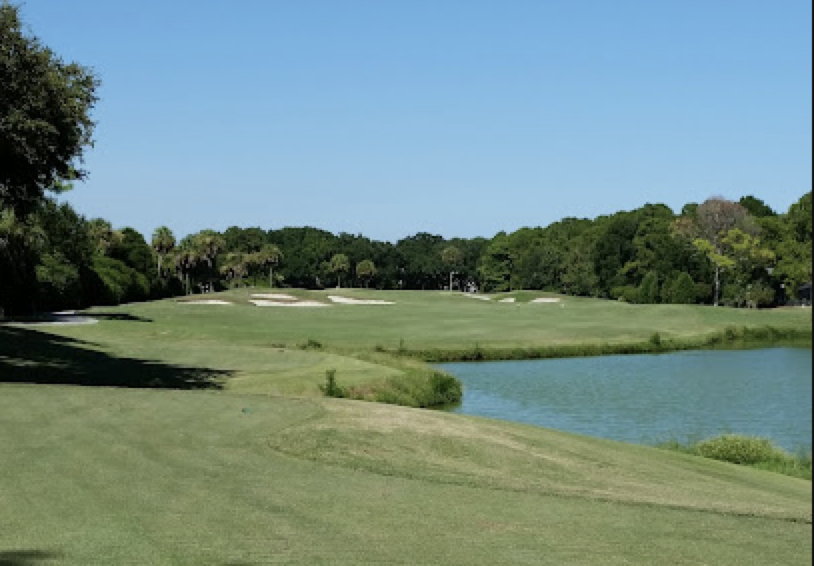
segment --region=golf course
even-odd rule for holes
[[[53,564],[337,564],[495,565],[500,564],[804,564],[811,563],[811,481],[680,453],[507,422],[362,400],[383,383],[428,380],[440,373],[427,364],[442,359],[502,359],[742,345],[757,337],[811,339],[811,309],[735,309],[685,305],[638,305],[530,291],[476,296],[438,291],[284,290],[275,295],[254,288],[89,310],[70,316],[86,324],[28,321],[0,324],[0,565]],[[360,399],[329,398],[322,393],[328,373]]]

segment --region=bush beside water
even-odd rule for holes
[[[340,386],[336,377],[336,370],[326,370],[326,383],[319,386],[320,391],[327,397],[347,398],[419,408],[437,407],[459,403],[462,398],[462,384],[455,376],[432,370],[410,370],[401,375],[349,388]]]
[[[706,439],[697,442],[683,443],[674,440],[658,444],[659,448],[685,453],[740,465],[744,465],[808,480],[812,480],[812,456],[810,451],[797,454],[791,454],[774,445],[767,438],[733,434],[724,434],[719,436]]]

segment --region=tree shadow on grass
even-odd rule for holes
[[[12,323],[19,326],[49,324],[71,324],[84,321],[96,319],[139,322],[153,322],[153,320],[148,318],[138,316],[127,313],[103,312],[87,312],[74,312],[48,313],[38,315],[11,317],[7,322]]]
[[[207,368],[178,366],[155,361],[113,356],[109,354],[90,349],[91,343],[26,328],[6,326],[0,326],[0,382],[13,383],[69,384],[91,386],[112,386],[138,388],[201,389],[221,389],[224,381],[234,372]]]
[[[35,550],[20,550],[16,551],[0,551],[0,566],[35,566],[38,562],[60,558],[60,554]]]

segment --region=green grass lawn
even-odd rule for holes
[[[769,326],[811,331],[811,310],[746,311],[705,307],[639,306],[571,297],[553,305],[527,302],[540,294],[517,293],[515,303],[485,302],[450,293],[350,291],[292,292],[304,299],[326,301],[331,294],[395,301],[385,306],[334,305],[321,308],[254,307],[247,290],[216,295],[233,306],[181,305],[172,300],[95,310],[99,324],[73,327],[0,327],[0,555],[0,566],[51,564],[467,564],[805,564],[811,561],[811,482],[681,454],[510,423],[416,409],[319,397],[326,369],[335,369],[342,385],[362,384],[421,367],[421,362],[378,351],[400,348],[538,347],[550,344],[643,341],[656,331],[666,338],[698,336],[732,326]],[[300,349],[310,340],[324,344],[322,349]]]
[[[811,553],[811,482],[674,453],[506,423],[415,409],[333,399],[298,399],[199,391],[167,391],[6,384],[0,387],[0,510],[0,564],[35,564],[40,561],[14,561],[13,555],[47,558],[61,564],[437,564],[441,565],[558,564],[805,564]]]

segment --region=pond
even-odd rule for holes
[[[583,434],[641,444],[653,444],[667,440],[690,441],[729,432],[770,438],[777,445],[789,451],[810,450],[812,442],[812,350],[808,348],[769,348],[752,350],[687,351],[654,355],[638,355],[520,361],[438,364],[440,368],[458,377],[464,384],[463,403],[450,411],[526,423]]]

